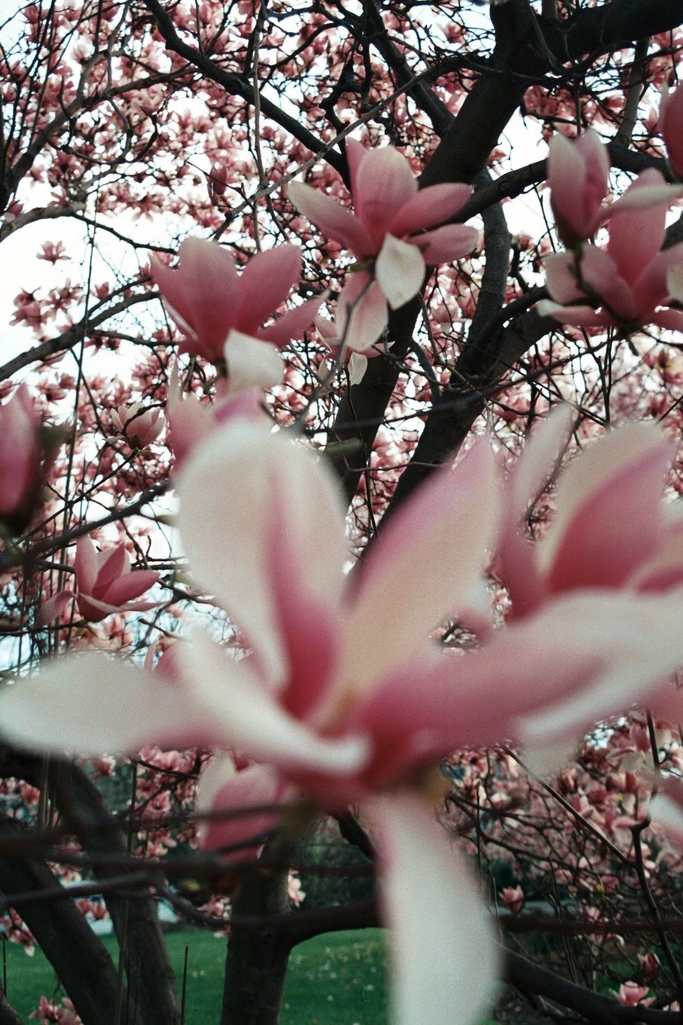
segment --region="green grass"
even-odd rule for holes
[[[386,974],[386,945],[382,929],[367,929],[326,934],[296,946],[290,958],[280,1025],[388,1025]],[[218,1025],[222,995],[226,940],[204,931],[188,929],[166,933],[166,941],[180,991],[185,952],[188,947],[188,966],[186,986],[186,1025]],[[30,958],[15,944],[6,943],[7,996],[20,1016],[27,1021],[29,1013],[37,1008],[41,994],[50,999],[64,995],[59,988],[52,968],[39,950]],[[113,937],[109,936],[102,939],[115,960],[118,948]]]
[[[291,954],[280,1025],[387,1025],[385,972],[386,964],[386,950],[382,929],[368,929],[360,931],[332,933],[317,937],[295,948]]]
[[[323,935],[296,947],[291,956],[280,1025],[386,1025],[385,953],[381,929],[373,929]],[[220,1015],[226,940],[198,930],[183,930],[165,934],[170,957],[178,978],[179,990],[186,946],[188,950],[186,1006],[186,1025],[216,1025]],[[30,958],[14,944],[7,943],[7,997],[24,1021],[37,1006],[40,996],[64,995],[59,990],[51,967],[39,950]],[[117,955],[114,937],[104,937],[103,941],[115,959]]]

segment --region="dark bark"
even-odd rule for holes
[[[328,436],[328,459],[341,480],[348,502],[353,498],[358,486],[358,482],[369,462],[370,451],[383,416],[397,383],[401,364],[411,346],[414,327],[420,310],[420,300],[414,299],[399,310],[392,312],[389,322],[388,337],[393,343],[388,354],[370,359],[362,382],[347,389],[342,398],[333,427]]]
[[[456,383],[452,390],[445,392],[440,403],[433,407],[410,463],[400,479],[388,510],[389,515],[447,458],[454,454],[467,436],[475,420],[484,410],[489,399],[496,393],[497,387],[528,349],[550,331],[558,327],[557,322],[549,318],[542,318],[533,310],[507,327],[501,326],[492,338],[469,341],[456,365],[453,379]]]
[[[233,926],[228,944],[222,1010],[220,1025],[278,1025],[280,1009],[290,950],[292,945],[287,928],[289,921],[289,904],[287,888],[287,872],[279,871],[257,872],[245,877],[232,905],[235,916],[278,916],[281,920],[264,928],[257,924]]]
[[[21,903],[17,910],[29,928],[54,969],[85,1025],[118,1025],[116,1011],[119,995],[126,999],[115,965],[106,949],[94,933],[81,913],[69,899]],[[57,889],[60,885],[45,864],[25,858],[2,857],[0,861],[0,888],[11,904],[11,894],[38,892]],[[3,832],[19,832],[19,826],[10,820],[3,821]],[[131,1015],[129,1021],[142,1025],[141,1019]]]
[[[517,953],[505,951],[507,980],[525,993],[529,993],[549,999],[554,1003],[579,1015],[583,1019],[596,1025],[624,1025],[628,1023],[643,1023],[647,1025],[676,1025],[680,1020],[680,1013],[652,1009],[643,1006],[633,1007],[625,1006],[605,996],[595,993],[535,964]]]
[[[139,896],[132,900],[120,896],[115,891],[107,894],[106,902],[123,956],[131,991],[136,989],[143,1025],[180,1025],[181,1011],[174,973],[170,963],[159,920],[157,902],[150,897]],[[95,877],[103,882],[120,872],[119,867],[103,867],[97,860],[97,854],[126,856],[127,850],[126,839],[119,825],[112,815],[98,789],[80,768],[67,761],[53,764],[52,775],[55,801],[69,828],[76,834],[87,853],[93,856]],[[139,979],[145,980],[143,985],[136,985]]]
[[[0,1025],[24,1025],[23,1021],[14,1009],[9,1002],[5,993],[0,986]]]
[[[133,900],[119,896],[115,887],[106,893],[106,902],[118,941],[131,992],[135,992],[142,1025],[179,1025],[181,1014],[176,984],[158,919],[156,901],[140,892]],[[65,760],[52,759],[49,763],[48,774],[51,796],[66,825],[78,838],[86,853],[92,857],[94,876],[102,883],[120,875],[127,858],[127,839],[96,786],[79,767]],[[30,755],[15,754],[8,748],[2,748],[2,774],[15,776],[40,787],[43,783],[40,759]],[[53,952],[36,936],[45,955],[53,963]],[[95,936],[90,927],[86,926],[85,939]],[[144,867],[143,863],[132,862],[132,870]],[[106,855],[110,861],[104,865],[98,855]],[[28,921],[26,910],[23,906],[18,912]],[[56,885],[53,875],[48,873],[52,888]],[[47,933],[47,938],[55,942],[56,936]],[[53,909],[57,902],[48,905]]]
[[[656,33],[677,27],[683,20],[681,0],[616,0],[597,8],[583,9],[564,22],[536,18],[525,0],[512,0],[493,9],[497,44],[486,69],[473,85],[456,118],[449,123],[438,117],[438,108],[427,108],[433,122],[444,134],[420,178],[420,187],[446,182],[473,182],[483,168],[529,85],[551,70],[550,55],[562,63],[589,54],[596,56]],[[425,430],[427,438],[414,454],[413,464],[441,462],[463,439],[486,402],[468,392],[476,392],[479,381],[490,389],[542,333],[538,334],[539,319],[526,321],[513,334],[501,332],[498,339],[500,350],[497,357],[472,361],[469,353],[464,364],[475,363],[474,386],[460,395],[444,394],[443,403],[433,410]],[[360,454],[370,450],[398,375],[397,368],[386,362],[378,366],[342,401],[332,437],[357,438]],[[544,162],[537,162],[477,191],[458,219],[466,219],[506,196],[513,196],[545,177]],[[649,157],[612,147],[614,164],[632,172],[648,166]],[[395,313],[389,336],[412,334],[417,314],[406,306]],[[347,496],[363,471],[336,460],[334,466],[343,473]],[[393,502],[402,502],[425,473],[418,467],[398,489]],[[362,432],[353,428],[353,408],[363,424]],[[540,31],[547,47],[545,52],[538,35]],[[496,364],[503,372],[496,376]]]

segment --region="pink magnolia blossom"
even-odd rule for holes
[[[679,180],[683,179],[683,87],[679,87],[671,93],[666,83],[662,93],[660,109],[659,127],[666,146],[670,167]]]
[[[551,202],[558,234],[563,243],[569,247],[593,237],[604,215],[603,204],[608,191],[610,162],[608,151],[595,131],[589,130],[571,142],[561,133],[554,135],[549,147],[548,170],[548,181],[551,191]]]
[[[262,326],[285,300],[300,277],[301,253],[300,248],[289,244],[259,253],[250,260],[239,275],[232,255],[217,243],[190,237],[180,244],[178,269],[171,269],[152,256],[152,272],[170,314],[186,336],[178,349],[222,366],[224,359],[224,348],[234,332],[281,347],[301,336],[313,320],[322,299],[309,300],[280,317],[267,327]]]
[[[163,430],[165,421],[163,417],[162,410],[158,407],[145,408],[141,402],[134,402],[127,405],[121,406],[111,414],[114,426],[125,438],[133,450],[142,450],[155,441]]]
[[[296,208],[313,222],[325,236],[340,243],[354,254],[360,264],[350,276],[338,299],[338,311],[344,322],[338,333],[348,348],[361,352],[371,349],[381,336],[388,323],[388,308],[398,309],[417,294],[423,283],[427,265],[435,265],[465,256],[477,245],[479,234],[475,229],[462,225],[448,225],[433,229],[454,216],[470,196],[471,188],[463,184],[441,184],[419,190],[407,160],[392,146],[367,151],[358,141],[348,139],[346,144],[355,214],[306,184],[294,182],[289,187],[289,198]]]
[[[160,575],[156,571],[140,570],[131,571],[129,556],[124,543],[98,553],[93,543],[86,535],[78,539],[74,568],[77,586],[76,596],[69,588],[59,592],[43,605],[40,615],[40,621],[45,624],[61,613],[70,599],[75,598],[80,614],[90,622],[99,622],[116,611],[144,611],[156,606],[156,602],[133,602],[158,581]]]
[[[621,985],[616,995],[618,1003],[629,1007],[642,1006],[647,1007],[654,1003],[654,998],[643,999],[648,996],[649,986],[639,986],[635,981],[627,981]]]
[[[553,317],[562,323],[580,326],[617,326],[626,332],[650,324],[673,330],[683,330],[683,313],[668,306],[672,299],[669,270],[683,265],[683,242],[662,251],[665,234],[666,213],[671,204],[680,194],[680,189],[667,185],[659,171],[651,169],[642,173],[611,210],[608,249],[586,244],[577,251],[551,255],[544,262],[548,289],[555,302],[543,301],[536,306],[539,313]]]
[[[36,413],[27,386],[21,385],[10,400],[0,406],[0,521],[12,530],[22,530],[29,523],[38,499],[44,472],[41,438],[41,421]]]
[[[37,255],[37,259],[41,259],[51,263],[54,265],[61,260],[69,259],[65,252],[64,243],[61,241],[55,244],[51,242],[42,243],[42,249]]]
[[[683,584],[683,520],[662,502],[663,483],[674,454],[675,444],[664,439],[653,424],[629,424],[606,434],[570,464],[557,485],[555,517],[543,541],[532,543],[524,537],[521,526],[546,485],[563,450],[571,425],[571,411],[562,408],[540,427],[527,445],[509,481],[504,524],[498,551],[497,569],[512,599],[512,616],[526,617],[561,595],[580,590],[611,588],[615,591],[658,594]]]
[[[56,1025],[82,1025],[82,1021],[76,1012],[72,1001],[66,997],[61,1000],[61,1006],[53,1001],[49,1001],[45,996],[41,996],[38,1008],[29,1014],[29,1018],[36,1018],[40,1020],[41,1025],[50,1025],[50,1023],[56,1023]]]
[[[228,178],[226,165],[223,163],[214,163],[207,177],[207,185],[210,199],[214,202],[218,198],[223,196],[227,189]]]
[[[525,901],[524,891],[521,886],[517,885],[516,887],[505,887],[501,892],[502,899],[507,909],[513,914],[518,914],[523,908]]]
[[[250,644],[250,654],[237,661],[207,635],[177,646],[181,674],[173,680],[94,654],[57,661],[0,693],[2,731],[10,741],[47,750],[134,751],[146,744],[227,748],[264,766],[259,775],[221,774],[207,790],[205,808],[233,811],[238,800],[272,790],[265,775],[305,791],[325,809],[363,802],[379,847],[383,915],[395,929],[396,1001],[400,1025],[450,1025],[453,1007],[460,1008],[460,1025],[477,1021],[490,987],[496,961],[493,941],[474,886],[425,802],[422,770],[451,750],[509,739],[553,742],[642,696],[683,662],[683,633],[680,629],[683,588],[653,594],[594,587],[558,596],[534,614],[496,632],[483,630],[481,650],[456,654],[429,640],[429,631],[455,612],[465,622],[481,622],[485,608],[482,566],[498,520],[499,497],[489,446],[480,441],[455,469],[443,467],[386,526],[357,574],[348,577],[343,508],[335,479],[306,449],[254,422],[231,419],[199,445],[178,482],[181,539],[198,581],[234,618]]]

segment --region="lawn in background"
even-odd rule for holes
[[[385,974],[386,957],[382,929],[326,934],[297,946],[291,955],[280,1025],[387,1025]],[[180,988],[186,947],[188,952],[185,1025],[216,1025],[220,1017],[226,940],[200,930],[179,930],[166,933],[166,941]],[[65,994],[58,990],[54,973],[39,949],[32,958],[14,944],[5,943],[8,999],[25,1021],[37,1006],[41,995],[51,998]],[[116,942],[111,935],[101,938],[112,955],[116,959]]]

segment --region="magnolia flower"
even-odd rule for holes
[[[225,164],[215,162],[207,176],[207,185],[209,196],[212,202],[224,195],[227,189],[228,181],[227,168]]]
[[[556,134],[550,142],[548,164],[548,181],[551,191],[551,203],[556,222],[556,230],[563,243],[569,247],[593,237],[604,215],[603,202],[608,192],[610,161],[608,151],[595,131],[589,130],[571,142],[561,133]]]
[[[571,463],[558,482],[555,517],[543,540],[533,544],[523,536],[521,526],[551,477],[564,448],[571,426],[571,411],[563,407],[532,435],[509,481],[504,523],[498,552],[497,569],[510,594],[513,617],[529,616],[550,600],[579,589],[610,588],[642,594],[661,593],[683,584],[683,518],[662,502],[663,483],[675,452],[675,443],[665,439],[653,424],[629,424],[605,435]]]
[[[544,261],[548,289],[555,302],[543,301],[536,306],[540,315],[553,317],[562,323],[583,326],[617,326],[627,331],[650,324],[673,330],[683,330],[683,313],[667,307],[672,298],[668,271],[683,264],[683,242],[663,250],[666,213],[672,201],[680,195],[680,189],[665,184],[663,177],[658,171],[651,169],[642,173],[610,211],[610,240],[606,250],[592,245],[584,245],[577,251],[552,255]]]
[[[78,591],[76,595],[69,589],[61,590],[41,607],[40,622],[46,624],[62,612],[69,600],[75,598],[80,614],[90,622],[99,622],[116,611],[144,611],[156,606],[156,602],[132,602],[155,584],[160,577],[156,571],[130,570],[130,559],[124,543],[98,553],[89,537],[84,536],[78,539],[74,568]]]
[[[355,255],[361,266],[354,270],[339,297],[338,334],[348,349],[362,352],[371,349],[381,336],[388,323],[388,307],[399,308],[417,294],[423,283],[427,265],[435,265],[465,256],[478,244],[479,231],[463,225],[449,225],[425,231],[452,218],[468,199],[472,187],[462,184],[439,184],[419,191],[407,160],[391,146],[367,151],[358,141],[348,139],[346,145],[355,214],[308,185],[294,182],[289,187],[289,198],[296,208],[313,222],[325,236],[340,243]]]
[[[646,999],[649,990],[649,986],[639,986],[635,981],[627,981],[621,985],[618,992],[615,992],[616,999],[621,1004],[628,1007],[634,1007],[638,1006],[647,1007],[651,1006],[654,1002],[654,997]]]
[[[307,793],[324,808],[340,809],[350,802],[362,802],[378,845],[383,919],[395,929],[395,1000],[399,1025],[448,1025],[457,1006],[460,1025],[477,1021],[492,983],[496,958],[491,933],[469,874],[425,803],[423,769],[455,748],[483,746],[504,739],[552,742],[628,704],[659,683],[683,661],[682,589],[647,595],[596,588],[576,590],[499,632],[482,630],[482,649],[458,654],[429,641],[429,631],[454,612],[465,622],[481,622],[485,607],[482,564],[498,519],[499,497],[489,445],[480,441],[455,469],[443,467],[388,524],[356,574],[348,577],[343,508],[335,479],[307,450],[257,423],[232,418],[198,446],[178,482],[181,538],[197,579],[234,618],[250,645],[250,656],[236,660],[206,635],[176,646],[180,673],[174,680],[93,654],[53,662],[32,679],[22,679],[0,692],[0,724],[7,740],[40,749],[89,753],[136,751],[146,744],[227,748],[265,767],[250,777],[220,771],[207,787],[205,806],[214,813],[283,782]]]
[[[155,441],[163,431],[164,425],[164,420],[161,409],[157,407],[145,408],[141,402],[133,402],[119,407],[111,413],[112,423],[119,433],[123,435],[130,446],[134,450],[142,450]]]
[[[217,243],[189,237],[179,247],[179,267],[173,270],[152,256],[152,272],[170,314],[186,336],[178,350],[203,358],[220,366],[224,360],[224,347],[236,332],[280,347],[301,336],[314,317],[323,299],[309,300],[280,317],[266,328],[262,326],[285,300],[300,277],[301,250],[293,245],[284,245],[254,255],[239,275],[232,255]]]
[[[518,914],[523,908],[525,901],[525,897],[524,892],[521,886],[517,885],[516,887],[507,887],[503,888],[500,895],[507,909],[513,914]]]
[[[671,93],[665,83],[662,93],[660,108],[659,127],[666,146],[670,167],[678,179],[683,179],[683,88],[679,87]]]
[[[19,531],[28,525],[37,503],[44,473],[43,458],[43,448],[41,442],[41,422],[36,413],[26,385],[21,385],[10,400],[0,407],[0,521],[13,530]]]

